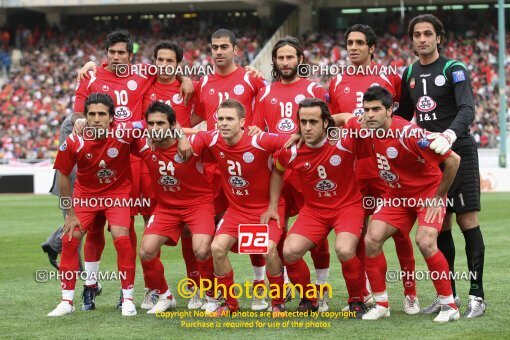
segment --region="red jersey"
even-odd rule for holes
[[[292,169],[299,173],[299,178],[301,183],[301,187],[305,202],[305,206],[315,209],[337,210],[343,207],[361,202],[361,196],[357,181],[353,180],[354,172],[354,164],[356,157],[356,146],[357,142],[351,138],[340,139],[335,145],[331,145],[326,137],[318,146],[311,146],[304,144],[299,148],[295,145],[288,149],[281,151],[278,157],[278,164],[286,168]]]
[[[142,110],[143,95],[153,83],[156,78],[133,74],[126,77],[117,77],[115,73],[107,71],[104,67],[99,67],[96,74],[91,71],[89,72],[90,78],[79,82],[75,93],[76,97],[74,105],[74,112],[84,112],[84,107],[85,101],[88,95],[95,92],[107,93],[112,99],[115,105],[115,119],[117,122],[145,120]]]
[[[291,84],[284,84],[279,81],[273,83],[265,87],[258,95],[255,104],[252,124],[257,126],[264,130],[267,125],[269,132],[293,134],[298,128],[297,113],[299,104],[303,99],[310,98],[317,98],[329,102],[327,91],[321,85],[303,78],[299,78],[299,80]]]
[[[236,99],[244,105],[246,110],[246,122],[245,126],[251,125],[254,98],[256,97],[260,90],[264,88],[266,84],[264,80],[260,79],[248,74],[242,67],[238,66],[235,71],[225,76],[214,74],[203,76],[199,81],[199,89],[195,103],[195,113],[207,121],[207,131],[215,130],[217,127],[217,111],[219,104],[228,99]]]
[[[393,116],[390,128],[395,138],[367,138],[363,140],[367,144],[367,148],[380,176],[389,187],[389,193],[396,197],[418,196],[438,186],[442,178],[442,173],[439,166],[450,154],[451,149],[444,155],[436,154],[429,146],[429,141],[423,138],[425,131],[416,125],[398,116]],[[359,130],[362,126],[353,117],[345,127]]]
[[[333,78],[330,84],[329,90],[329,94],[331,98],[331,102],[330,106],[332,114],[348,112],[359,116],[364,114],[363,103],[363,94],[372,86],[382,86],[392,93],[394,102],[397,104],[400,98],[401,82],[401,78],[397,75],[389,75],[381,73],[376,75],[369,74],[361,75],[363,74],[354,75],[340,74]],[[358,179],[369,178],[377,178],[378,176],[371,159],[359,159],[356,165],[356,176]],[[372,63],[370,66],[371,69],[378,66]]]
[[[144,93],[142,111],[144,118],[149,105],[153,102],[158,100],[172,107],[176,114],[177,121],[182,127],[187,128],[191,127],[190,121],[193,105],[189,104],[185,107],[183,98],[180,95],[180,89],[181,83],[176,80],[174,82],[167,84],[156,82]],[[199,92],[198,81],[193,81],[194,89],[194,95]]]
[[[265,211],[268,207],[270,195],[270,180],[273,167],[273,153],[281,148],[287,140],[288,136],[281,136],[274,134],[264,133],[251,137],[245,131],[239,142],[232,146],[227,145],[218,130],[206,132],[198,132],[196,140],[201,139],[218,163],[222,179],[223,189],[229,202],[229,208],[242,212]]]
[[[77,165],[77,175],[73,195],[75,197],[111,197],[124,194],[129,195],[131,188],[131,169],[128,165],[130,160],[130,144],[133,140],[126,140],[114,138],[107,138],[100,140],[84,140],[82,137],[71,134],[61,146],[57,154],[54,169],[59,170],[63,174],[67,176],[70,174],[74,166]]]
[[[151,178],[156,195],[158,204],[171,209],[190,207],[200,205],[208,201],[212,203],[213,199],[212,190],[207,181],[203,173],[203,167],[198,156],[194,155],[185,162],[178,153],[177,143],[166,149],[154,148],[154,151],[146,144],[145,140],[137,140],[136,145],[139,155],[148,167]],[[195,146],[194,151],[198,151]]]

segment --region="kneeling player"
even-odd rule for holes
[[[192,233],[193,250],[198,262],[201,279],[213,280],[213,266],[210,247],[214,232],[214,212],[212,191],[203,173],[203,168],[198,157],[193,155],[186,163],[178,153],[176,134],[176,116],[174,110],[169,106],[161,102],[153,102],[145,113],[149,131],[155,137],[150,140],[153,149],[139,139],[137,143],[139,154],[147,166],[158,198],[158,204],[145,229],[139,254],[143,269],[147,288],[158,291],[159,297],[158,303],[146,313],[152,314],[176,307],[176,302],[169,289],[164,276],[164,268],[159,256],[160,249],[163,244],[174,246],[178,243],[185,223]],[[174,135],[169,135],[167,131],[172,131]]]
[[[58,184],[62,196],[80,200],[80,205],[68,208],[64,228],[60,270],[62,290],[62,302],[47,316],[60,316],[74,312],[73,300],[78,268],[78,249],[80,241],[87,231],[103,229],[105,216],[108,222],[117,253],[117,261],[123,293],[122,315],[127,316],[137,315],[133,300],[135,269],[135,255],[129,236],[130,219],[129,214],[130,206],[115,206],[109,207],[93,205],[92,199],[114,199],[120,201],[127,201],[131,190],[130,171],[128,164],[130,153],[130,141],[113,138],[87,140],[75,135],[70,135],[58,152],[54,168],[58,170]],[[114,106],[112,99],[108,95],[100,93],[90,94],[85,103],[85,111],[88,126],[95,127],[97,131],[113,130]],[[73,193],[71,189],[69,175],[76,164],[77,166],[77,178]]]
[[[361,264],[356,252],[363,225],[364,212],[357,182],[353,180],[354,176],[354,162],[356,158],[355,144],[353,139],[340,139],[334,146],[327,142],[327,129],[334,124],[326,103],[318,99],[305,99],[299,104],[298,119],[301,133],[306,143],[299,149],[295,146],[279,154],[277,168],[282,171],[286,168],[293,169],[298,172],[305,202],[285,241],[283,251],[286,266],[289,277],[293,283],[301,285],[304,295],[299,305],[299,311],[318,311],[317,297],[310,290],[314,289],[310,282],[310,273],[308,267],[302,257],[306,252],[322,243],[333,228],[336,234],[335,249],[342,266],[342,270],[349,296],[348,302],[350,311],[355,312],[359,319],[367,311],[363,301]]]

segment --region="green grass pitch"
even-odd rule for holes
[[[103,282],[103,294],[96,299],[97,310],[88,312],[81,311],[80,295],[82,282],[78,281],[75,299],[76,310],[74,314],[59,318],[49,318],[45,315],[57,305],[61,297],[59,282],[35,283],[35,270],[51,270],[45,254],[41,252],[40,244],[62,221],[56,197],[28,195],[0,195],[0,302],[1,306],[0,337],[15,338],[67,338],[212,338],[255,339],[264,337],[279,338],[409,338],[510,338],[510,299],[507,289],[510,283],[507,270],[510,266],[508,251],[510,236],[508,231],[510,194],[502,193],[482,194],[482,211],[480,218],[486,246],[484,278],[488,310],[484,317],[471,320],[462,319],[457,322],[439,325],[432,322],[433,316],[405,315],[402,309],[402,286],[400,282],[388,284],[392,315],[389,319],[372,322],[344,319],[318,319],[328,324],[329,328],[282,328],[272,331],[266,326],[274,320],[265,317],[258,320],[265,324],[265,328],[241,329],[222,327],[211,329],[182,327],[179,318],[162,319],[147,315],[140,308],[136,317],[123,317],[115,309],[119,291],[119,282]],[[172,292],[176,295],[176,284],[186,273],[179,246],[174,248],[164,247],[162,258]],[[332,249],[330,280],[334,291],[329,310],[338,311],[345,305],[346,291],[339,264]],[[231,254],[230,258],[234,266],[236,282],[241,283],[252,279],[252,270],[247,256]],[[106,235],[107,241],[101,264],[101,271],[116,271],[116,260],[114,248],[110,236]],[[456,270],[467,271],[464,249],[464,240],[459,229],[455,227],[454,236],[457,247]],[[428,305],[435,298],[432,281],[418,282],[418,295],[422,306]],[[138,307],[143,297],[143,281],[141,265],[137,263],[135,302]],[[398,263],[391,239],[385,246],[389,269],[398,269]],[[469,285],[468,281],[461,281],[456,284],[463,303],[461,313],[465,310]],[[417,270],[426,270],[426,264],[415,246]],[[177,297],[179,311],[186,310],[187,300]],[[137,217],[137,231],[139,236],[143,233],[141,219]],[[288,304],[289,311],[297,308],[297,299]],[[249,309],[249,301],[241,299],[241,308]],[[251,319],[240,319],[234,322],[255,321]],[[305,319],[292,319],[296,321],[309,321]],[[313,267],[309,266],[314,280]],[[227,321],[221,318],[220,323]]]

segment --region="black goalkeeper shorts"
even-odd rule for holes
[[[477,148],[474,140],[471,136],[470,141],[458,147],[451,148],[453,151],[459,155],[461,159],[457,174],[448,193],[448,198],[453,200],[453,206],[448,205],[447,210],[448,213],[461,213],[473,211],[480,211],[480,175]]]

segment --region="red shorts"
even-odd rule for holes
[[[223,191],[221,174],[217,163],[204,163],[204,174],[209,182],[213,189],[214,199],[214,209],[216,215],[220,214],[226,211],[228,207],[228,200]]]
[[[226,234],[238,239],[238,228],[239,224],[260,224],[260,216],[266,211],[244,211],[242,212],[228,208],[223,218],[218,223],[215,235]],[[278,212],[280,216],[280,228],[274,219],[269,222],[269,240],[273,241],[277,245],[283,233],[285,206],[280,204]],[[238,249],[236,245],[234,249]]]
[[[109,226],[120,226],[128,228],[130,227],[130,207],[110,207],[106,208],[102,207],[89,208],[76,206],[74,209],[77,216],[82,226],[82,229],[87,231],[98,228],[103,228],[105,224],[105,217]]]
[[[336,234],[343,232],[349,232],[360,238],[363,226],[364,216],[364,210],[360,202],[353,205],[347,206],[337,211],[315,209],[307,207],[303,207],[288,234],[297,234],[305,237],[313,242],[316,246],[322,243],[333,228]]]
[[[144,206],[140,207],[131,207],[131,216],[135,216],[139,214],[144,216],[148,216],[152,214],[157,204],[155,194],[152,188],[151,180],[149,172],[147,167],[143,160],[132,155],[131,154],[130,160],[132,179],[132,186],[131,197],[135,199],[145,199],[150,198],[151,203],[149,207]]]
[[[418,220],[418,225],[431,227],[436,229],[441,232],[443,220],[446,213],[446,207],[440,211],[441,213],[434,223],[429,223],[425,222],[425,216],[428,209],[421,206],[396,206],[383,205],[378,206],[371,219],[382,221],[398,229],[403,235],[408,235],[413,227],[417,218]],[[415,199],[416,201],[429,199],[433,197],[437,189],[437,187],[426,196],[409,197]],[[383,199],[391,199],[389,192],[383,196]]]
[[[360,191],[364,199],[371,198],[379,198],[383,196],[386,192],[389,189],[382,179],[378,178],[358,178],[358,184],[360,188]],[[375,206],[371,209],[365,209],[365,218],[373,214],[375,210]]]
[[[212,203],[210,204],[204,204],[182,209],[172,209],[161,206],[156,207],[148,222],[147,226],[144,230],[144,235],[153,234],[168,237],[169,239],[166,244],[174,247],[178,242],[185,224],[187,224],[192,234],[204,234],[213,236],[215,227],[214,222],[214,211]]]
[[[282,195],[285,201],[285,217],[289,217],[297,215],[304,204],[304,200],[297,172],[290,169],[285,170],[285,176],[282,191]]]

